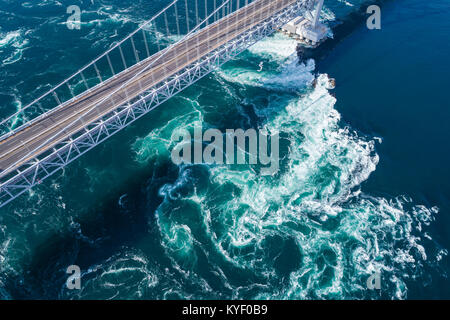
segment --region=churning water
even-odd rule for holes
[[[351,109],[341,108],[349,114],[345,120],[335,106],[345,104],[339,94],[347,89],[353,97],[359,95],[360,109],[369,106],[351,78],[342,79],[358,60],[345,61],[345,50],[337,48],[338,54],[329,56],[320,64],[313,60],[299,61],[296,52],[296,42],[281,34],[276,34],[252,46],[237,58],[149,114],[6,207],[0,212],[0,298],[148,298],[152,299],[199,298],[303,299],[449,297],[447,274],[448,265],[445,232],[434,226],[439,215],[448,215],[448,189],[441,201],[423,200],[410,190],[380,193],[370,186],[370,180],[384,156],[377,151],[387,137],[363,123],[352,126]],[[4,1],[0,1],[0,74],[0,114],[6,115],[25,104],[36,90],[53,85],[103,51],[160,9],[167,1]],[[257,128],[280,133],[280,170],[275,176],[261,176],[258,167],[242,165],[174,165],[170,158],[173,130],[190,129],[200,124],[205,128]],[[357,9],[361,1],[328,0],[322,18],[332,24]],[[64,24],[67,5],[78,4],[83,9],[81,30],[68,30]],[[82,268],[82,289],[73,291],[65,289],[66,269],[72,263]],[[367,290],[366,279],[375,272],[381,272],[382,292]],[[434,18],[449,20],[449,6],[437,0],[427,9],[443,12]],[[334,96],[327,88],[326,68],[342,87]],[[408,6],[413,17],[419,1],[395,1]],[[389,186],[391,177],[387,174],[376,178]],[[396,14],[400,8],[390,4],[385,13]],[[345,39],[347,48],[361,39]],[[349,64],[336,68],[338,59]],[[358,50],[374,52],[370,45]],[[385,94],[374,89],[382,99]],[[427,82],[420,75],[417,81]]]

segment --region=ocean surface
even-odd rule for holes
[[[367,30],[364,19],[355,24],[348,19],[366,2],[359,0],[326,0],[322,20],[331,27],[344,26],[346,35],[335,32],[333,46],[317,50],[315,58],[299,62],[295,41],[278,33],[262,41],[138,121],[7,206],[0,209],[0,299],[384,299],[450,298],[449,262],[450,194],[449,105],[450,2],[446,0],[396,0],[382,2],[382,30]],[[35,1],[0,0],[0,117],[5,117],[28,103],[42,87],[48,89],[96,57],[166,5],[169,0]],[[173,165],[170,156],[172,131],[184,128],[191,129],[200,123],[205,128],[264,128],[280,132],[281,171],[273,176],[261,176],[253,166],[199,165]],[[65,24],[67,6],[77,4],[82,9],[81,30],[68,30]],[[66,267],[75,264],[82,268],[81,290],[66,289]],[[366,281],[375,271],[381,274],[381,290],[368,290]],[[327,90],[328,77],[336,78],[336,90]]]

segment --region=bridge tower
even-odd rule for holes
[[[324,2],[324,0],[319,0],[318,4],[317,5],[314,17],[314,20],[312,26],[314,30],[318,25],[320,14],[320,13],[322,10]]]
[[[308,45],[316,46],[327,37],[328,30],[326,26],[319,22],[320,14],[323,8],[324,0],[314,0],[308,12],[304,15],[298,16],[283,27],[282,30],[289,35],[297,39],[302,43]]]

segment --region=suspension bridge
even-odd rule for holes
[[[256,42],[269,35],[303,13],[312,11],[321,0],[198,0],[193,1],[175,0],[121,41],[115,44],[103,54],[50,90],[0,122],[0,207],[5,205],[108,138],[214,70],[243,51]]]

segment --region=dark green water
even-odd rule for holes
[[[448,1],[393,1],[382,7],[382,31],[369,31],[362,25],[321,60],[297,63],[295,42],[278,34],[262,41],[216,72],[191,87],[5,208],[0,211],[0,294],[2,298],[151,298],[280,298],[284,299],[323,298],[450,298],[448,278],[449,173],[447,80],[449,45],[445,40],[450,31]],[[160,9],[166,1],[79,1],[85,23],[79,31],[67,30],[65,8],[72,3],[48,1],[30,2],[0,2],[1,113],[7,114],[26,103],[38,85],[54,84],[108,48],[110,41],[118,40]],[[176,166],[170,161],[171,132],[200,124],[205,128],[266,128],[281,132],[281,171],[273,177],[262,177],[250,166]],[[348,3],[328,0],[324,18],[333,22],[357,8]],[[82,290],[67,291],[65,268],[74,263],[82,268]],[[366,279],[376,270],[382,273],[382,292],[367,290]],[[339,83],[333,95],[325,87],[327,73]],[[310,85],[317,76],[317,87]]]

